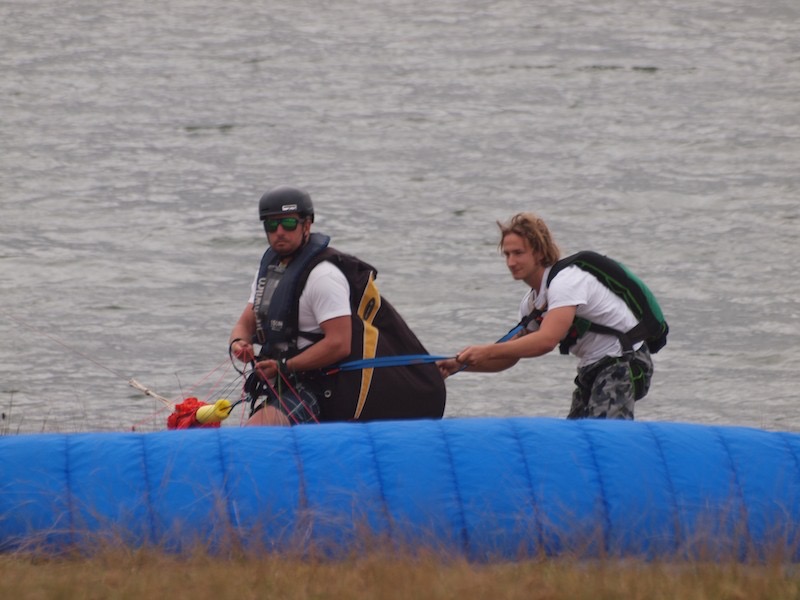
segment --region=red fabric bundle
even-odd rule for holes
[[[220,427],[220,422],[202,424],[197,420],[196,415],[199,408],[208,404],[201,401],[194,397],[190,397],[185,399],[182,403],[175,405],[175,410],[167,419],[167,423],[168,429],[184,429],[202,427],[208,428],[215,427]]]

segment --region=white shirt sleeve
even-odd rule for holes
[[[322,332],[320,324],[331,319],[352,314],[350,303],[350,289],[348,281],[342,272],[328,261],[321,261],[310,273],[303,291],[300,296],[299,305],[298,326],[301,331],[312,332]]]
[[[248,303],[253,304],[255,300],[256,290],[257,292],[258,276],[258,270],[254,276],[253,280],[251,284],[251,289],[249,298]]]

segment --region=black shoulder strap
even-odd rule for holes
[[[549,286],[553,278],[564,268],[571,265],[577,260],[579,253],[565,258],[558,261],[551,266],[546,282],[546,287],[550,287]]]

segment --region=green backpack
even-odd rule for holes
[[[582,251],[558,261],[552,266],[547,281],[548,286],[555,275],[566,267],[574,265],[590,273],[624,301],[640,322],[626,333],[594,323],[582,318],[576,318],[568,334],[561,342],[559,347],[562,354],[566,354],[579,337],[588,331],[610,334],[617,336],[625,353],[632,353],[634,344],[645,341],[651,353],[656,353],[666,345],[669,328],[659,305],[650,289],[624,265],[613,259],[592,251]]]

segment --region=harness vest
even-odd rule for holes
[[[319,254],[327,247],[330,240],[329,236],[313,232],[306,243],[286,266],[281,263],[281,258],[272,248],[268,248],[262,258],[259,270],[254,301],[254,311],[256,322],[256,341],[262,345],[260,356],[276,358],[297,353],[297,337],[304,337],[313,341],[321,339],[322,335],[299,331],[296,320],[296,308],[301,290],[300,286],[305,283],[308,268]]]

